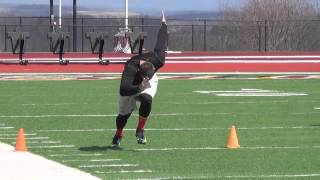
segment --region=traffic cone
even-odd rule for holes
[[[28,152],[26,143],[25,138],[24,129],[22,128],[20,128],[16,139],[16,144],[15,151],[21,151],[26,152],[27,150]]]
[[[237,134],[235,126],[231,126],[229,133],[229,135],[228,142],[226,146],[228,147],[226,148],[237,149],[235,148],[240,148],[240,146],[238,140]]]

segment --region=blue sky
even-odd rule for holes
[[[165,11],[182,10],[218,10],[222,8],[226,4],[230,5],[235,6],[239,5],[241,0],[129,0],[129,9],[141,11],[146,10],[153,10],[164,9]],[[124,0],[77,0],[78,6],[89,7],[114,9],[116,10],[123,9],[124,4]],[[27,4],[49,4],[49,0],[25,0],[27,1],[19,0],[1,0],[1,3],[12,4]],[[63,5],[72,5],[73,0],[62,0]],[[58,6],[59,0],[54,0],[54,4]]]

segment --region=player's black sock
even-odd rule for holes
[[[125,126],[129,117],[130,117],[131,113],[126,115],[121,115],[119,114],[116,119],[116,124],[117,130],[116,135],[121,136],[123,135],[123,129]]]

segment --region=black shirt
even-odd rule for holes
[[[122,74],[122,76],[120,88],[120,95],[123,96],[130,96],[135,94],[139,92],[139,86],[143,80],[140,74],[140,60],[145,60],[151,62],[154,66],[156,70],[155,71],[155,72],[164,65],[164,61],[160,60],[156,55],[154,52],[153,52],[145,54],[134,56],[125,64],[124,70]],[[150,57],[147,59],[145,58]]]
[[[164,23],[162,23],[160,30],[159,29],[156,45],[153,52],[150,52],[139,55],[134,56],[129,60],[126,62],[122,75],[120,87],[120,95],[123,96],[130,96],[138,93],[139,91],[139,86],[142,82],[142,78],[139,71],[140,71],[140,60],[148,61],[152,63],[153,64],[155,68],[155,72],[159,70],[165,63],[165,51],[167,47],[167,25]]]

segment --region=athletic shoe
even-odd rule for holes
[[[113,147],[119,147],[121,143],[122,137],[115,135],[113,138],[111,145]]]
[[[140,130],[142,129],[138,130],[137,128],[136,133],[137,143],[140,144],[146,144],[147,141],[145,136],[144,135],[144,130]]]
[[[165,16],[163,11],[162,9],[162,14],[161,21],[166,24],[166,21]]]

